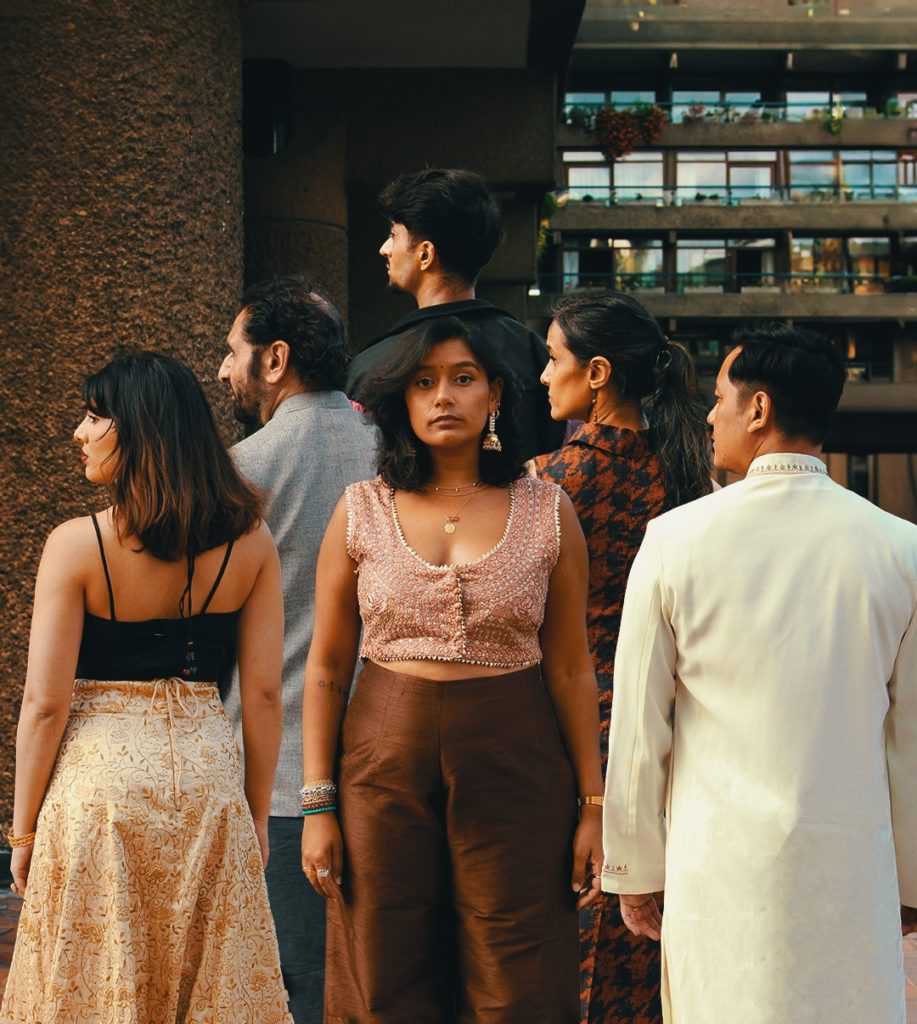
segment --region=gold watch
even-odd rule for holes
[[[586,795],[578,797],[578,806],[581,807],[588,805],[602,806],[604,801],[604,795]]]

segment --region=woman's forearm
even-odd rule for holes
[[[277,690],[256,695],[243,695],[242,706],[242,722],[245,768],[245,793],[253,818],[265,820],[270,812],[271,798],[283,727],[281,693]]]
[[[546,673],[546,685],[556,713],[561,734],[577,780],[580,795],[601,795],[604,791],[599,747],[600,731],[597,689],[594,675],[591,670],[562,676]]]
[[[329,659],[321,663],[310,661],[307,665],[304,682],[302,730],[304,762],[304,780],[308,782],[335,776],[339,732],[351,685],[355,657],[336,660]]]
[[[47,711],[39,709],[26,695],[23,700],[17,731],[13,827],[15,835],[22,835],[34,831],[38,816],[69,717],[69,705],[63,705],[58,709]]]

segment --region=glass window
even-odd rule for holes
[[[850,269],[852,276],[852,290],[858,294],[881,293],[885,290],[884,282],[890,276],[890,240],[886,237],[861,237],[847,239]]]
[[[728,158],[730,162],[734,161],[743,163],[764,162],[776,163],[777,152],[772,150],[770,151],[729,151]]]
[[[611,92],[611,104],[620,107],[630,107],[643,104],[647,104],[652,105],[656,103],[656,95],[654,90],[639,90],[625,91],[615,90]]]
[[[677,186],[676,195],[683,202],[710,199],[724,200],[726,196],[726,187],[727,179],[725,153],[721,152],[678,152],[677,157]]]
[[[588,104],[603,104],[606,100],[606,92],[569,92],[565,94],[565,105],[570,106]]]
[[[617,201],[638,200],[661,200],[663,196],[663,166],[661,154],[637,152],[625,156],[614,162],[614,196]]]
[[[688,240],[679,240],[677,244],[676,259],[676,267],[678,275],[678,290],[686,292],[719,292],[723,290],[725,271],[726,249],[725,242],[709,240],[700,241]]]
[[[834,237],[820,238],[794,237],[791,255],[791,290],[796,292],[809,291],[841,292],[844,286],[844,260],[842,239]]]
[[[616,239],[613,242],[615,269],[615,288],[625,291],[658,292],[664,291],[663,260],[663,242],[658,239]]]
[[[897,96],[898,104],[901,111],[904,116],[910,118],[917,118],[917,92],[899,92]]]
[[[714,110],[720,106],[721,95],[719,90],[674,90],[672,94],[672,102],[671,119],[673,124],[682,122],[686,114],[692,119],[697,119]]]
[[[842,169],[841,186],[845,191],[847,198],[868,199],[895,199],[898,173],[895,163],[896,153],[892,150],[877,150],[871,151],[841,150],[840,154]]]
[[[563,152],[563,159],[565,163],[598,163],[607,162],[606,158],[601,152],[590,150],[569,150]]]
[[[789,151],[791,199],[803,199],[809,197],[834,198],[838,185],[838,171],[835,152],[812,150],[810,151]]]
[[[727,265],[734,273],[734,289],[740,291],[778,291],[779,287],[775,275],[775,265],[776,243],[774,238],[756,238],[728,241],[727,246]]]
[[[570,198],[585,201],[603,201],[607,202],[610,196],[610,169],[607,165],[597,166],[571,166],[567,168],[567,180]]]
[[[788,91],[786,95],[787,120],[794,121],[800,121],[815,117],[822,117],[831,108],[831,94],[826,91]]]

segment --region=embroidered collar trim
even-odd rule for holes
[[[813,473],[827,476],[827,469],[825,463],[815,457],[794,453],[775,453],[756,458],[751,464],[747,476],[771,474],[809,474]]]

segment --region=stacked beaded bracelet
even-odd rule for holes
[[[312,782],[306,783],[300,791],[301,805],[301,812],[303,816],[337,810],[335,802],[337,790],[335,783],[330,779],[322,779]]]
[[[10,827],[7,834],[7,842],[10,847],[15,848],[31,845],[35,842],[36,834],[34,831],[20,836],[16,836],[12,827]]]

